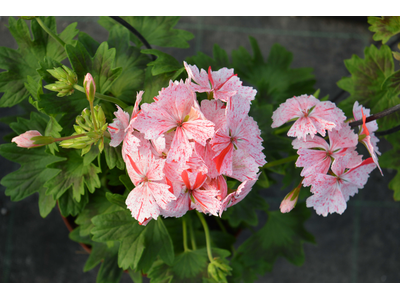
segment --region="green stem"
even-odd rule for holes
[[[208,226],[206,221],[203,215],[197,211],[196,212],[201,222],[205,232],[206,244],[208,257],[211,263],[212,261],[213,263],[213,258],[211,248],[211,240]]]
[[[183,236],[183,242],[184,252],[190,251],[189,250],[187,244],[187,232],[186,219],[184,216],[182,219]]]
[[[54,139],[55,142],[63,141],[66,140],[73,139],[81,137],[86,136],[85,132],[84,134],[80,134],[67,137],[55,138]]]
[[[94,112],[93,101],[89,101],[90,105],[91,114],[92,118],[92,121],[94,126],[94,130],[97,131],[97,120],[95,118]]]
[[[192,222],[189,222],[189,229],[191,241],[191,245],[193,250],[196,250],[197,249],[195,237],[193,229]]]
[[[112,103],[116,104],[122,108],[122,109],[127,110],[125,109],[129,106],[126,104],[121,100],[114,97],[109,96],[101,94],[100,94],[96,92],[95,95],[95,97]],[[74,84],[74,88],[79,91],[86,94],[84,89],[83,87],[76,84]]]
[[[298,155],[294,155],[282,159],[273,161],[266,164],[261,168],[268,168],[272,167],[289,162],[296,160],[298,157]]]
[[[278,135],[284,132],[286,132],[291,128],[293,124],[286,126],[275,130],[274,133]]]
[[[45,24],[40,18],[41,17],[36,17],[35,19],[45,32],[46,32],[59,43],[64,48],[66,44],[59,38],[57,34],[53,33]]]

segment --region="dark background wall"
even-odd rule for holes
[[[273,271],[259,278],[259,282],[400,282],[400,203],[393,202],[393,192],[386,187],[395,174],[384,168],[385,177],[381,177],[378,170],[374,170],[365,188],[348,202],[348,207],[343,215],[330,215],[325,218],[312,213],[312,217],[306,222],[306,228],[316,237],[317,245],[306,244],[304,248],[306,259],[303,266],[297,268],[282,258],[277,260]],[[348,74],[343,62],[354,54],[363,57],[363,48],[372,43],[372,33],[368,31],[367,18],[354,17],[182,17],[176,28],[194,32],[195,39],[191,40],[189,49],[163,49],[181,61],[199,51],[212,55],[212,46],[217,43],[230,54],[232,50],[242,46],[251,52],[248,36],[256,37],[265,59],[273,43],[279,43],[294,54],[292,68],[312,67],[317,80],[315,88],[320,88],[322,96],[329,94],[332,98],[340,92],[335,82]],[[0,274],[2,282],[95,282],[98,268],[83,274],[83,267],[88,256],[79,245],[68,238],[68,232],[56,208],[44,220],[39,215],[37,194],[14,204],[4,193],[5,188],[0,185]],[[97,23],[97,17],[57,17],[57,24],[59,32],[72,22],[78,21],[78,29],[88,33],[99,42],[107,40],[108,32]],[[0,17],[0,45],[16,49],[17,45],[6,27],[9,18]],[[277,209],[281,200],[288,191],[276,187],[265,192],[265,198],[272,208]],[[0,178],[17,169],[18,165],[0,157]],[[15,108],[0,108],[0,118],[19,113]],[[3,137],[11,132],[6,124],[0,123],[0,143],[4,143]],[[383,142],[378,145],[382,153],[390,147]],[[129,276],[123,274],[122,282],[131,282]],[[250,232],[243,232],[240,240],[248,236]]]

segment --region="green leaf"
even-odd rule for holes
[[[95,226],[91,232],[94,235],[93,238],[94,241],[104,242],[109,241],[119,241],[125,238],[133,235],[137,236],[147,227],[143,226],[140,226],[137,221],[133,218],[128,210],[123,210],[110,213],[101,214],[96,216],[92,218],[92,222]]]
[[[289,214],[283,214],[279,211],[273,211],[268,213],[268,219],[266,224],[243,243],[237,250],[232,260],[233,271],[235,279],[242,278],[246,281],[253,281],[257,278],[256,274],[262,275],[267,271],[271,271],[275,261],[279,256],[283,256],[290,262],[298,266],[303,264],[305,259],[302,245],[304,241],[314,243],[314,238],[310,233],[306,231],[303,224],[311,215],[311,211],[307,209],[304,203],[299,203]]]
[[[42,189],[45,183],[61,172],[57,169],[50,166],[54,163],[60,162],[65,160],[65,158],[54,156],[46,153],[44,147],[28,149],[19,147],[13,143],[11,144],[4,144],[0,145],[0,154],[7,159],[18,163],[22,166],[19,169],[3,177],[0,183],[6,187],[5,194],[6,195],[11,197],[11,201],[19,201]]]
[[[46,114],[54,116],[60,114],[62,115],[61,119],[58,121],[59,125],[63,127],[63,131],[64,135],[68,135],[74,133],[73,126],[75,124],[75,119],[77,115],[81,114],[84,108],[89,107],[89,102],[88,102],[84,93],[76,92],[69,96],[65,97],[56,97],[57,93],[50,92],[52,93],[48,93],[40,95],[37,104]]]
[[[147,271],[151,266],[156,259],[158,254],[167,265],[172,265],[174,258],[174,250],[172,241],[170,236],[163,222],[162,218],[158,218],[157,220],[151,220],[146,227],[145,233],[145,251],[142,256],[139,262],[138,267],[143,270]]]
[[[55,138],[59,138],[61,137],[60,133],[62,130],[62,128],[58,123],[54,117],[50,116],[49,122],[47,124],[44,134],[46,136],[50,136]],[[47,145],[47,146],[50,152],[54,155],[56,154],[54,153],[59,151],[56,143],[54,143]]]
[[[122,69],[121,75],[116,79],[109,91],[113,96],[126,102],[127,103],[134,103],[137,98],[133,96],[138,92],[143,89],[143,87],[145,76],[145,71],[147,64],[150,60],[148,56],[140,53],[140,49],[136,47],[130,46],[129,37],[129,31],[125,28],[121,26],[115,26],[110,29],[108,41],[109,46],[116,49],[116,53],[114,63],[114,67],[121,67]]]
[[[395,134],[390,135],[386,136],[387,141],[392,145],[392,149],[383,153],[381,157],[379,157],[379,163],[382,168],[394,169],[398,172],[393,179],[389,183],[389,188],[394,191],[393,197],[395,201],[400,201],[400,144],[400,140],[399,136]]]
[[[27,76],[31,76],[36,83],[40,80],[40,76],[36,71],[40,66],[39,64],[43,61],[45,56],[56,61],[62,61],[66,56],[64,49],[40,27],[36,20],[31,21],[32,38],[28,27],[25,21],[21,19],[16,20],[9,16],[9,29],[17,43],[19,48],[15,50],[4,47],[0,47],[0,69],[8,70],[0,74],[0,92],[5,92],[0,100],[0,107],[10,107],[19,103],[28,97],[29,93],[25,86],[27,80]],[[76,23],[68,26],[59,36],[63,38],[64,42],[68,44],[75,44],[74,38],[78,31],[75,29]],[[40,17],[45,24],[54,32],[56,32],[56,25],[54,17]]]
[[[137,231],[135,235],[131,235],[122,240],[121,245],[119,251],[119,258],[118,263],[121,268],[126,269],[131,268],[141,270],[138,266],[140,260],[145,250],[145,230]]]
[[[91,240],[90,236],[81,236],[79,233],[81,228],[77,227],[76,228],[72,230],[69,234],[69,238],[74,241],[79,243],[86,244],[91,246],[93,245],[93,241]]]
[[[263,209],[267,210],[268,206],[264,199],[258,195],[257,189],[253,187],[253,189],[242,201],[226,210],[222,215],[223,220],[227,220],[232,227],[237,227],[241,222],[245,222],[247,224],[251,226],[256,226],[258,223],[258,219],[256,211],[258,209]]]
[[[119,206],[125,209],[127,209],[127,205],[125,204],[126,198],[127,197],[119,194],[114,194],[107,192],[106,195],[106,197],[109,202]]]
[[[228,56],[225,50],[224,50],[217,44],[215,44],[213,48],[213,58],[201,52],[199,52],[194,56],[187,58],[187,63],[192,65],[196,65],[199,69],[203,69],[207,71],[210,66],[211,66],[213,71],[216,71],[224,67],[231,67]]]
[[[111,241],[120,241],[120,245],[118,259],[119,266],[124,269],[149,269],[156,259],[158,254],[167,263],[172,264],[174,256],[172,241],[165,227],[161,218],[157,220],[153,220],[146,226],[142,226],[133,218],[129,210],[124,210],[95,216],[91,221],[95,226],[92,230],[93,240],[102,242]]]
[[[383,45],[384,44],[393,36],[399,33],[400,33],[400,17],[384,17],[380,18],[378,17],[374,17],[370,16],[372,17],[368,17],[368,23],[372,25],[369,28],[370,31],[375,33],[373,36],[373,40],[377,41],[382,40]]]
[[[128,273],[134,283],[143,283],[143,276],[141,272],[140,271],[136,272],[131,269],[130,270],[129,268]]]
[[[152,49],[146,49],[141,51],[142,53],[147,54],[152,54],[158,57],[155,61],[148,63],[147,66],[152,66],[152,75],[154,76],[165,73],[176,71],[182,68],[184,68],[181,63],[180,63],[172,56],[168,54],[158,50]]]
[[[108,201],[105,195],[107,193],[102,189],[97,189],[94,194],[90,195],[90,201],[85,207],[79,214],[75,221],[75,223],[79,225],[80,231],[81,236],[89,235],[91,231],[94,227],[94,225],[91,220],[94,217],[101,214],[110,213],[116,211],[121,210],[119,206],[113,204]]]
[[[133,190],[135,186],[133,184],[129,176],[125,174],[120,176],[119,175],[119,180],[121,181],[128,191],[129,191]]]
[[[364,60],[356,55],[353,55],[351,59],[345,60],[345,64],[352,77],[343,77],[337,84],[340,88],[350,93],[350,96],[338,105],[344,111],[346,115],[351,116],[354,102],[357,101],[365,107],[370,108],[372,114],[382,111],[400,103],[396,81],[397,75],[394,75],[394,64],[391,50],[387,45],[383,45],[379,50],[373,45],[364,49]],[[399,118],[399,114],[393,114],[378,120],[379,127],[384,130],[389,129],[397,124]],[[388,81],[384,84],[387,79]]]
[[[110,146],[108,140],[106,140],[104,144],[104,152],[107,165],[110,169],[114,169],[112,168],[116,167],[121,170],[124,170],[125,166],[125,162],[123,161],[122,154],[122,146],[114,147]]]
[[[81,197],[79,202],[74,199],[73,196],[73,191],[72,189],[68,189],[67,191],[58,198],[58,202],[61,214],[65,217],[70,216],[68,215],[76,216],[80,213],[81,213],[84,208],[89,202],[89,196],[87,192],[83,195]],[[53,195],[48,195],[53,197],[55,196]]]
[[[208,258],[206,248],[201,249],[193,250],[182,253],[176,256],[172,269],[173,273],[176,277],[176,279],[184,280],[193,279],[199,276],[201,272],[205,272],[207,265]]]
[[[170,73],[165,73],[154,76],[150,73],[152,68],[147,68],[145,74],[145,78],[144,89],[145,93],[143,94],[143,98],[142,103],[151,103],[155,100],[153,98],[158,95],[159,91],[163,88],[167,87],[170,80],[172,76]]]
[[[42,218],[45,218],[51,211],[55,206],[57,202],[53,197],[52,195],[46,195],[46,189],[44,188],[39,191],[39,211]]]
[[[109,49],[107,42],[103,42],[98,48],[93,58],[86,49],[83,44],[78,41],[77,45],[75,47],[71,45],[66,45],[66,49],[69,59],[74,70],[78,76],[78,81],[82,86],[85,75],[88,73],[92,75],[96,83],[96,92],[104,94],[109,90],[114,82],[122,72],[122,68],[116,68],[112,69],[114,62],[116,49]]]
[[[118,267],[118,244],[111,248],[107,248],[107,254],[99,270],[96,280],[97,283],[117,283],[120,281],[122,274],[123,270],[122,269]]]
[[[46,83],[53,83],[55,79],[54,78],[47,70],[50,69],[59,68],[57,67],[62,67],[62,64],[58,61],[46,56],[47,57],[44,57],[43,61],[39,62],[40,67],[41,68],[37,69],[37,72]],[[42,83],[40,80],[40,87],[42,87]],[[33,96],[32,92],[30,92]]]
[[[90,193],[92,193],[101,186],[99,178],[97,174],[101,171],[99,168],[92,164],[85,166],[83,163],[83,159],[77,150],[70,151],[63,149],[58,153],[66,160],[61,163],[54,163],[50,166],[61,171],[58,175],[50,180],[48,180],[44,186],[48,188],[46,194],[53,194],[55,199],[59,199],[69,188],[70,190],[72,198],[78,202],[81,200],[81,195],[85,195],[85,186],[87,187]]]
[[[154,263],[147,273],[147,277],[150,279],[150,283],[168,283],[172,282],[173,278],[171,267],[167,265],[161,260],[158,260],[154,262]]]
[[[81,31],[78,35],[78,40],[84,47],[84,48],[88,51],[89,55],[93,57],[95,55],[96,51],[100,45],[100,43],[98,42],[89,35],[86,33]]]
[[[189,48],[189,45],[187,41],[193,39],[194,35],[188,31],[176,29],[173,28],[177,23],[181,17],[167,16],[137,16],[133,17],[125,16],[120,18],[122,18],[136,29],[147,41],[150,45],[154,45],[162,47]],[[108,17],[100,17],[98,23],[109,31],[114,26],[122,26],[117,22]],[[132,33],[130,33],[130,40],[140,46],[141,44],[136,36]]]
[[[93,145],[89,151],[88,153],[84,154],[83,159],[83,165],[86,166],[90,165],[98,156],[100,152],[99,153],[99,149],[97,145]]]
[[[98,265],[107,255],[108,251],[109,253],[108,247],[106,243],[102,243],[94,242],[93,241],[92,250],[85,264],[83,271],[86,272],[92,269]]]
[[[133,218],[128,210],[119,211],[98,215],[92,218],[92,223],[96,226],[92,229],[93,239],[95,241],[100,241],[104,242],[109,241],[121,241],[118,256],[118,263],[121,268],[126,269],[131,268],[135,270],[144,250],[144,236],[143,232],[147,227],[139,225],[137,221]]]
[[[300,68],[294,69],[290,68],[293,57],[292,53],[288,51],[282,46],[278,44],[273,44],[266,62],[265,63],[256,39],[250,36],[250,41],[253,52],[252,57],[243,46],[238,48],[240,49],[232,51],[233,66],[240,79],[246,81],[257,89],[257,100],[273,104],[275,108],[281,103],[294,95],[309,94],[313,94],[315,90],[313,87],[315,83],[315,78],[312,72],[313,68]]]

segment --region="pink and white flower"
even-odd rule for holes
[[[288,99],[275,110],[272,116],[273,122],[271,126],[274,128],[278,127],[292,120],[296,120],[288,132],[288,136],[292,137],[296,137],[305,141],[308,134],[313,138],[318,133],[324,136],[327,129],[329,131],[335,128],[340,131],[341,125],[346,119],[344,113],[333,103],[329,101],[322,101],[322,102],[311,95],[301,95],[301,96]]]
[[[250,108],[249,104],[240,100],[240,96],[235,96],[231,98],[230,103],[227,108],[226,117],[226,122],[215,134],[211,141],[212,148],[215,153],[214,160],[218,173],[231,176],[233,172],[232,166],[233,164],[233,152],[239,149],[245,151],[249,156],[253,158],[260,167],[266,163],[264,154],[262,152],[263,147],[262,142],[261,133],[256,123],[248,114]]]
[[[126,200],[127,207],[131,212],[133,217],[141,223],[145,222],[147,219],[152,218],[156,219],[160,214],[160,208],[165,207],[170,202],[176,200],[176,196],[169,191],[170,186],[164,182],[165,177],[163,171],[165,160],[161,159],[155,159],[152,153],[149,151],[143,155],[139,151],[133,155],[127,154],[126,156],[128,160],[127,165],[128,174],[135,186],[135,187],[129,194]]]
[[[378,127],[376,120],[366,123],[366,119],[370,114],[370,109],[365,108],[356,101],[353,107],[353,115],[355,120],[363,120],[363,124],[360,128],[359,132],[359,136],[365,136],[361,141],[365,146],[369,152],[373,160],[378,167],[383,177],[383,173],[379,165],[378,160],[377,154],[380,155],[382,154],[378,150],[377,142],[380,140],[375,136],[374,132],[377,131]]]
[[[201,111],[196,108],[196,101],[194,93],[182,82],[170,82],[169,87],[160,92],[156,102],[149,104],[142,104],[141,111],[133,125],[134,128],[145,134],[145,139],[155,139],[167,132],[172,131],[176,131],[167,157],[168,162],[175,161],[183,166],[192,154],[192,148],[188,140],[193,140],[205,146],[206,141],[214,135],[214,124],[210,121],[205,119]]]
[[[305,141],[297,139],[293,140],[292,143],[294,149],[300,149],[296,152],[299,156],[296,162],[296,167],[303,167],[301,174],[305,178],[302,185],[306,186],[311,185],[316,175],[321,173],[326,175],[331,165],[331,161],[339,157],[350,156],[350,158],[348,168],[354,167],[362,162],[362,156],[355,151],[358,141],[358,137],[350,127],[348,123],[343,123],[341,130],[332,129],[332,131],[328,132],[329,138],[329,143],[323,138],[316,136],[313,138],[307,136]]]
[[[313,207],[319,215],[327,216],[330,213],[335,213],[342,214],[347,206],[346,202],[348,201],[350,196],[354,196],[359,191],[357,190],[363,188],[367,181],[371,171],[376,168],[376,165],[371,158],[366,159],[359,165],[348,170],[348,166],[351,159],[350,156],[336,158],[332,165],[332,171],[334,176],[323,174],[317,174],[311,188],[313,195],[306,200],[307,207]]]
[[[219,212],[219,216],[221,216],[223,212],[224,211],[228,208],[239,203],[240,202],[250,193],[254,185],[257,181],[260,174],[261,173],[257,174],[257,178],[255,179],[246,180],[239,185],[236,191],[233,192],[229,194],[223,199],[221,203],[221,207]]]
[[[207,175],[200,172],[188,172],[187,170],[183,171],[181,176],[184,183],[184,187],[182,190],[180,195],[177,200],[170,203],[161,212],[164,217],[182,217],[188,210],[195,209],[201,212],[216,215],[220,209],[220,200],[217,198],[220,192],[212,187],[207,189],[203,187],[207,179]]]
[[[136,118],[136,117],[139,112],[139,105],[142,99],[143,91],[140,91],[137,95],[134,108],[132,114],[131,119],[128,113],[123,111],[117,104],[117,111],[113,113],[116,117],[111,124],[108,125],[108,130],[111,136],[110,146],[117,147],[125,138],[128,132],[132,132],[131,124]]]

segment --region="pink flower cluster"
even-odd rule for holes
[[[281,104],[273,114],[273,129],[289,121],[295,121],[289,131],[287,136],[296,137],[292,142],[294,149],[298,149],[297,153],[299,156],[296,162],[296,167],[303,167],[300,175],[304,177],[302,182],[303,186],[311,186],[310,191],[314,194],[306,200],[307,207],[313,207],[319,215],[327,216],[328,213],[337,213],[342,214],[346,208],[346,202],[366,184],[369,174],[377,165],[380,169],[376,154],[380,154],[376,145],[379,140],[374,134],[378,127],[376,121],[366,123],[366,118],[371,111],[354,102],[353,113],[355,120],[363,119],[363,124],[357,135],[346,121],[344,113],[333,103],[329,101],[321,101],[312,96],[304,95],[298,97],[294,97]],[[357,145],[359,141],[365,145],[372,156],[364,161],[356,150]],[[324,137],[327,130],[328,131],[329,143]]]
[[[195,66],[189,65],[184,62],[189,78],[185,81],[170,82],[168,87],[162,89],[151,104],[145,103],[140,105],[143,92],[138,93],[134,109],[131,116],[118,107],[114,121],[108,128],[111,135],[111,146],[117,147],[123,141],[122,154],[130,177],[135,186],[126,199],[126,203],[134,218],[144,225],[152,218],[156,219],[160,215],[166,217],[180,217],[193,208],[200,212],[221,216],[223,211],[241,201],[251,190],[259,175],[259,167],[266,163],[262,145],[261,133],[256,122],[248,115],[251,103],[257,91],[252,88],[244,86],[232,69],[223,68],[217,71],[199,69]],[[225,176],[231,177],[241,182],[237,189],[229,193]],[[198,93],[206,93],[208,97],[198,102]]]

